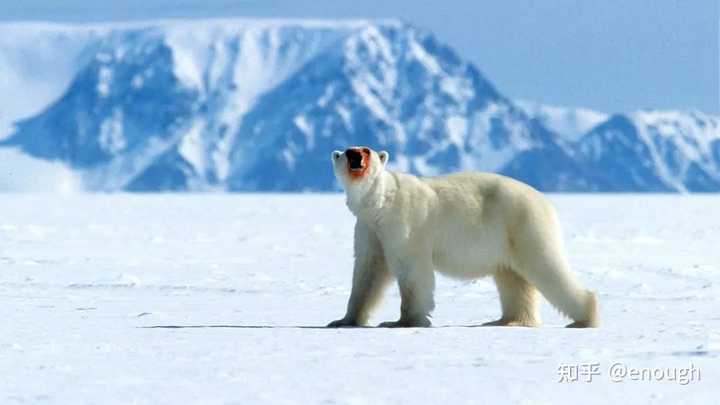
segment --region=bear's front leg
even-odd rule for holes
[[[355,239],[354,243],[355,257],[351,295],[348,302],[345,316],[341,319],[330,322],[327,327],[350,327],[365,326],[372,310],[381,300],[383,292],[391,280],[391,275],[387,266],[381,245],[374,231],[358,219],[355,228]]]
[[[411,256],[395,260],[391,266],[392,271],[396,274],[401,296],[401,315],[399,320],[380,323],[379,327],[431,327],[430,315],[434,307],[434,291],[435,281],[433,264],[430,257],[409,255]]]

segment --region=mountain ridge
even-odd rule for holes
[[[81,175],[86,191],[318,191],[338,189],[327,162],[330,151],[355,143],[390,150],[392,168],[426,176],[461,170],[493,170],[523,180],[545,191],[720,191],[720,118],[696,112],[638,112],[608,115],[590,110],[547,106],[508,99],[474,66],[428,32],[398,20],[216,20],[94,24],[74,28],[89,39],[75,57],[78,64],[67,88],[38,112],[13,123],[14,131],[0,143],[38,158],[65,163]],[[65,25],[40,26],[49,37],[61,35]],[[0,40],[0,60],[15,61],[12,46],[6,56]],[[0,24],[0,31],[12,32],[12,24]],[[12,71],[22,70],[8,61]],[[26,22],[21,29],[32,32]]]

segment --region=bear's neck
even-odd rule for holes
[[[350,186],[346,189],[347,205],[351,212],[357,217],[369,223],[374,223],[380,221],[382,217],[383,208],[391,204],[397,188],[397,184],[392,173],[384,170],[370,181]]]

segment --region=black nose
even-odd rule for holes
[[[348,149],[344,152],[348,160],[349,167],[352,169],[358,169],[362,168],[362,161],[363,157],[361,152],[356,149]]]

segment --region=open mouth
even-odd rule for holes
[[[363,174],[367,166],[366,163],[366,157],[362,151],[357,149],[349,149],[345,151],[348,164],[348,168],[351,174],[355,175],[359,175]]]

